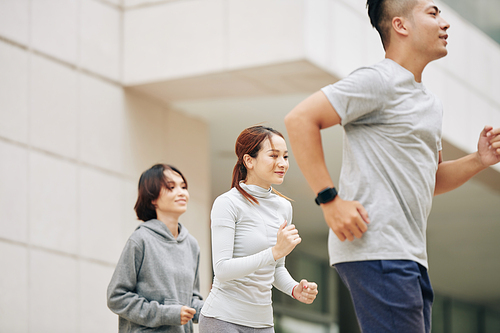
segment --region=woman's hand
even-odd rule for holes
[[[181,325],[184,325],[190,321],[196,313],[196,309],[185,306],[182,306],[181,309]]]
[[[277,243],[272,249],[273,256],[275,261],[289,254],[301,241],[298,231],[293,224],[287,226],[286,220],[280,227],[277,236]]]
[[[300,281],[300,283],[293,288],[292,295],[294,298],[306,304],[311,304],[314,300],[315,299],[318,292],[317,288],[317,284],[313,282],[308,282],[308,281],[304,279]]]

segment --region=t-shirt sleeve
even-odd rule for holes
[[[341,122],[343,126],[349,123],[362,120],[367,115],[383,108],[385,98],[384,97],[387,93],[387,86],[385,81],[376,69],[368,67],[364,67],[354,71],[347,77],[333,84],[327,86],[321,89],[341,119]]]
[[[271,247],[257,253],[245,257],[233,258],[235,231],[235,224],[237,220],[236,208],[230,198],[222,196],[216,199],[213,205],[211,214],[212,242],[212,250],[214,273],[218,280],[222,282],[244,277],[267,265],[275,263]]]

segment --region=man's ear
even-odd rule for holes
[[[401,17],[394,17],[392,20],[392,27],[394,31],[398,34],[403,36],[407,36],[408,34],[408,30],[407,21],[405,18]]]
[[[245,154],[243,157],[243,162],[247,170],[253,169],[253,159],[249,154]]]

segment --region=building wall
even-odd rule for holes
[[[246,1],[232,0],[181,0],[175,1],[141,0],[126,0],[124,16],[124,64],[125,72],[124,81],[128,86],[222,72],[305,59],[336,77],[342,78],[358,67],[374,63],[385,57],[378,34],[371,26],[366,13],[365,0],[274,0],[252,1],[251,7]],[[500,63],[500,45],[470,23],[464,20],[445,4],[436,0],[445,18],[451,25],[449,32],[448,56],[430,64],[424,72],[423,81],[443,102],[445,109],[443,133],[445,139],[465,152],[475,152],[477,137],[485,124],[500,124]],[[142,52],[153,48],[156,52]]]
[[[231,0],[183,0],[173,1],[125,0],[124,15],[124,65],[125,71],[124,82],[128,85],[135,85],[158,81],[257,66],[272,63],[280,63],[304,58],[303,37],[303,0],[255,0],[251,1]],[[144,52],[144,50],[154,50],[154,52]]]
[[[2,0],[0,4],[0,266],[6,274],[0,274],[0,332],[115,332],[117,319],[106,307],[105,290],[123,245],[137,223],[132,208],[135,200],[137,180],[141,172],[156,162],[168,162],[177,165],[189,179],[191,198],[190,208],[182,220],[199,241],[202,248],[202,294],[207,295],[211,277],[208,216],[211,201],[210,194],[208,128],[204,122],[173,110],[169,106],[123,88],[132,85],[305,59],[337,77],[343,77],[357,67],[374,62],[383,56],[378,37],[368,24],[363,0],[81,0]],[[445,110],[444,138],[466,151],[473,151],[478,133],[485,123],[500,124],[500,47],[442,4],[444,16],[451,22],[448,57],[431,65],[424,75],[425,83],[443,99]]]
[[[188,180],[191,197],[188,212],[180,219],[198,240],[202,249],[202,294],[207,295],[211,277],[209,249],[209,189],[208,128],[203,121],[184,115],[158,102],[125,90],[121,84],[122,68],[122,11],[118,1],[7,0],[0,2],[0,265],[0,332],[117,332],[117,317],[106,306],[106,288],[125,242],[138,223],[133,208],[137,193],[136,187],[141,172],[157,162],[172,163],[182,170]]]

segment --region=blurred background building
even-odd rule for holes
[[[0,332],[97,332],[117,332],[117,317],[107,309],[105,291],[124,243],[138,223],[133,211],[139,174],[157,161],[176,165],[187,177],[191,196],[188,212],[180,219],[198,240],[202,250],[202,294],[207,297],[212,279],[209,211],[214,198],[228,189],[235,158],[232,147],[241,129],[259,122],[285,132],[283,116],[309,94],[348,75],[353,69],[380,61],[384,55],[377,33],[370,26],[363,0],[0,0],[0,270]],[[500,333],[500,165],[487,170],[456,191],[436,197],[428,229],[430,273],[436,293],[433,333]],[[486,124],[500,126],[500,0],[457,1],[437,1],[450,25],[448,56],[429,65],[424,73],[423,82],[442,99],[445,109],[443,136],[445,161],[475,151],[479,133]],[[291,156],[291,169],[279,191],[294,199],[294,220],[304,240],[286,260],[294,277],[318,281],[320,294],[314,304],[308,307],[280,294],[275,293],[276,332],[358,332],[357,325],[347,292],[328,263],[326,245],[327,229],[312,193]],[[332,176],[337,181],[341,162],[342,128],[324,130],[325,153]]]

